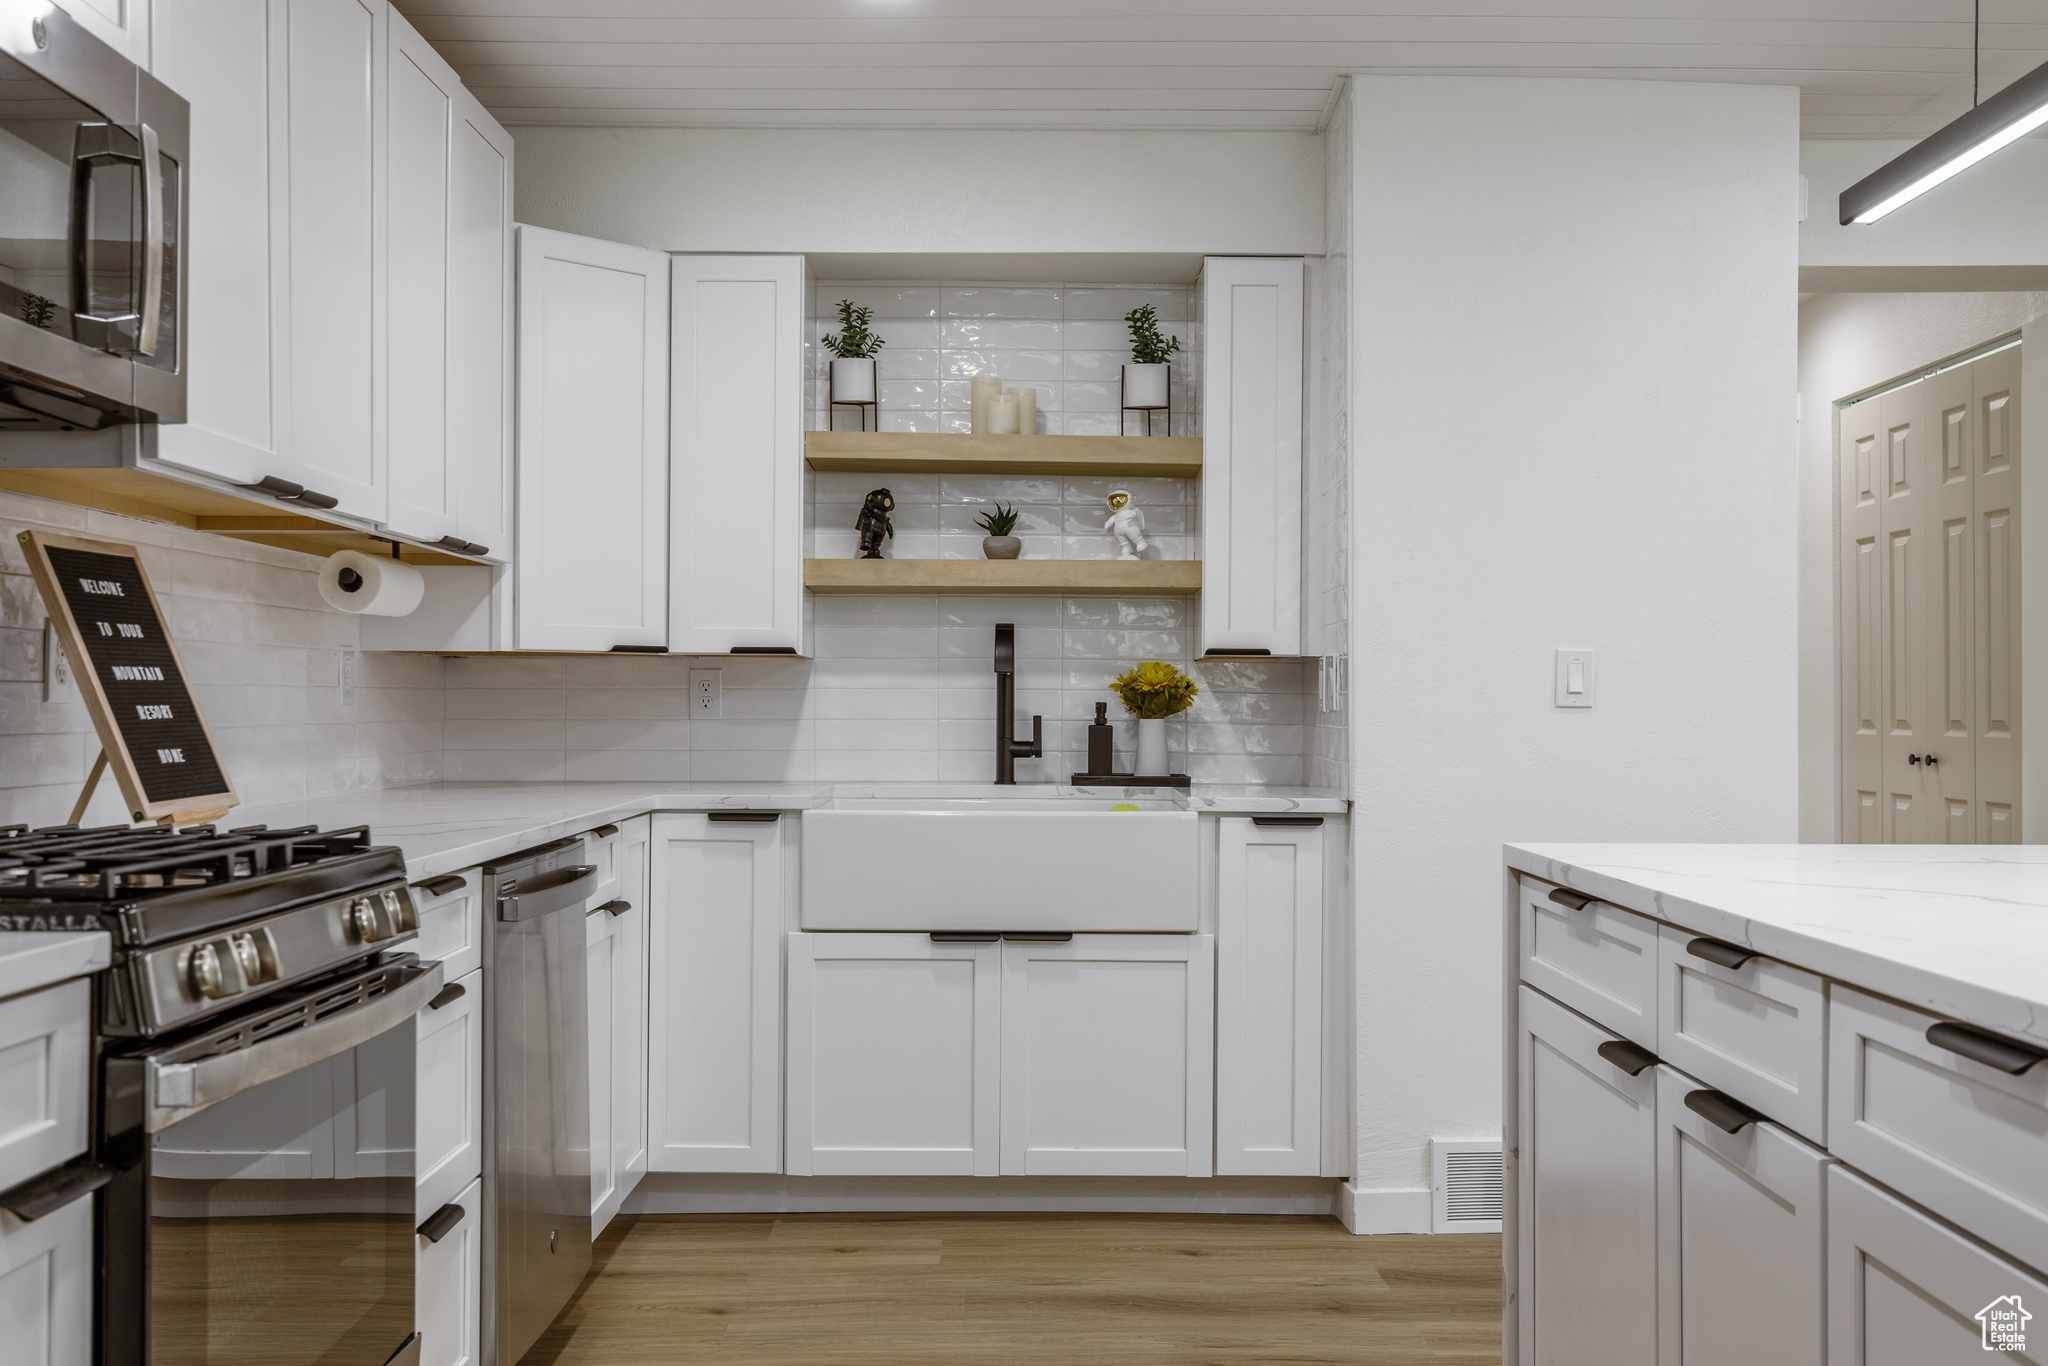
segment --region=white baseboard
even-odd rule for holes
[[[1338,1181],[1318,1178],[1251,1178],[881,1177],[790,1177],[774,1175],[700,1175],[649,1173],[623,1204],[622,1214],[649,1214],[929,1212],[1088,1212],[1331,1215],[1336,1212]],[[1423,1198],[1423,1224],[1428,1222],[1427,1192]]]
[[[1347,1229],[1355,1234],[1427,1234],[1431,1232],[1432,1214],[1431,1191],[1427,1188],[1402,1188],[1360,1189],[1347,1180],[1339,1189],[1337,1216]]]

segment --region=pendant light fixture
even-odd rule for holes
[[[2038,67],[1840,194],[1838,219],[1842,225],[1871,223],[2022,137],[2048,123],[2048,64]],[[1973,36],[1973,95],[1979,44]]]

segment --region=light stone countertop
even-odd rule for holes
[[[38,932],[26,931],[0,933],[0,1000],[99,971],[111,964],[111,937],[103,931]]]
[[[545,842],[652,811],[746,809],[800,812],[817,808],[834,799],[934,800],[1103,799],[1163,802],[1207,814],[1344,814],[1349,802],[1330,791],[1297,787],[1198,785],[1191,794],[1156,788],[1080,788],[1049,784],[1021,784],[1006,788],[970,783],[556,783],[478,782],[433,784],[366,791],[311,801],[236,809],[219,823],[223,829],[262,823],[277,827],[312,824],[331,828],[367,824],[376,843],[397,845],[405,851],[408,877],[418,879],[458,870]]]
[[[1945,1017],[2048,1045],[2048,846],[1707,845],[1691,844],[1533,844],[1505,846],[1507,866],[1712,938],[1717,938]]]

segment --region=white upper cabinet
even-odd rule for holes
[[[659,252],[523,226],[518,229],[518,490],[516,584],[517,647],[526,650],[605,651],[617,646],[663,646],[668,630],[667,453],[669,346],[668,311],[669,257]]]
[[[501,560],[512,557],[513,428],[512,424],[513,140],[467,89],[457,89],[450,155],[447,452],[449,475],[454,488],[455,535]]]
[[[1303,353],[1303,266],[1299,258],[1207,258],[1202,279],[1203,415],[1203,576],[1200,641],[1203,653],[1301,654],[1301,580]]]
[[[670,647],[680,653],[804,652],[802,383],[805,336],[805,264],[799,256],[683,256],[674,257],[672,278]]]

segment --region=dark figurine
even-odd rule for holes
[[[888,515],[895,505],[889,489],[883,488],[869,492],[857,519],[856,527],[860,537],[860,558],[881,559],[881,542],[885,537],[893,539],[893,526]]]

